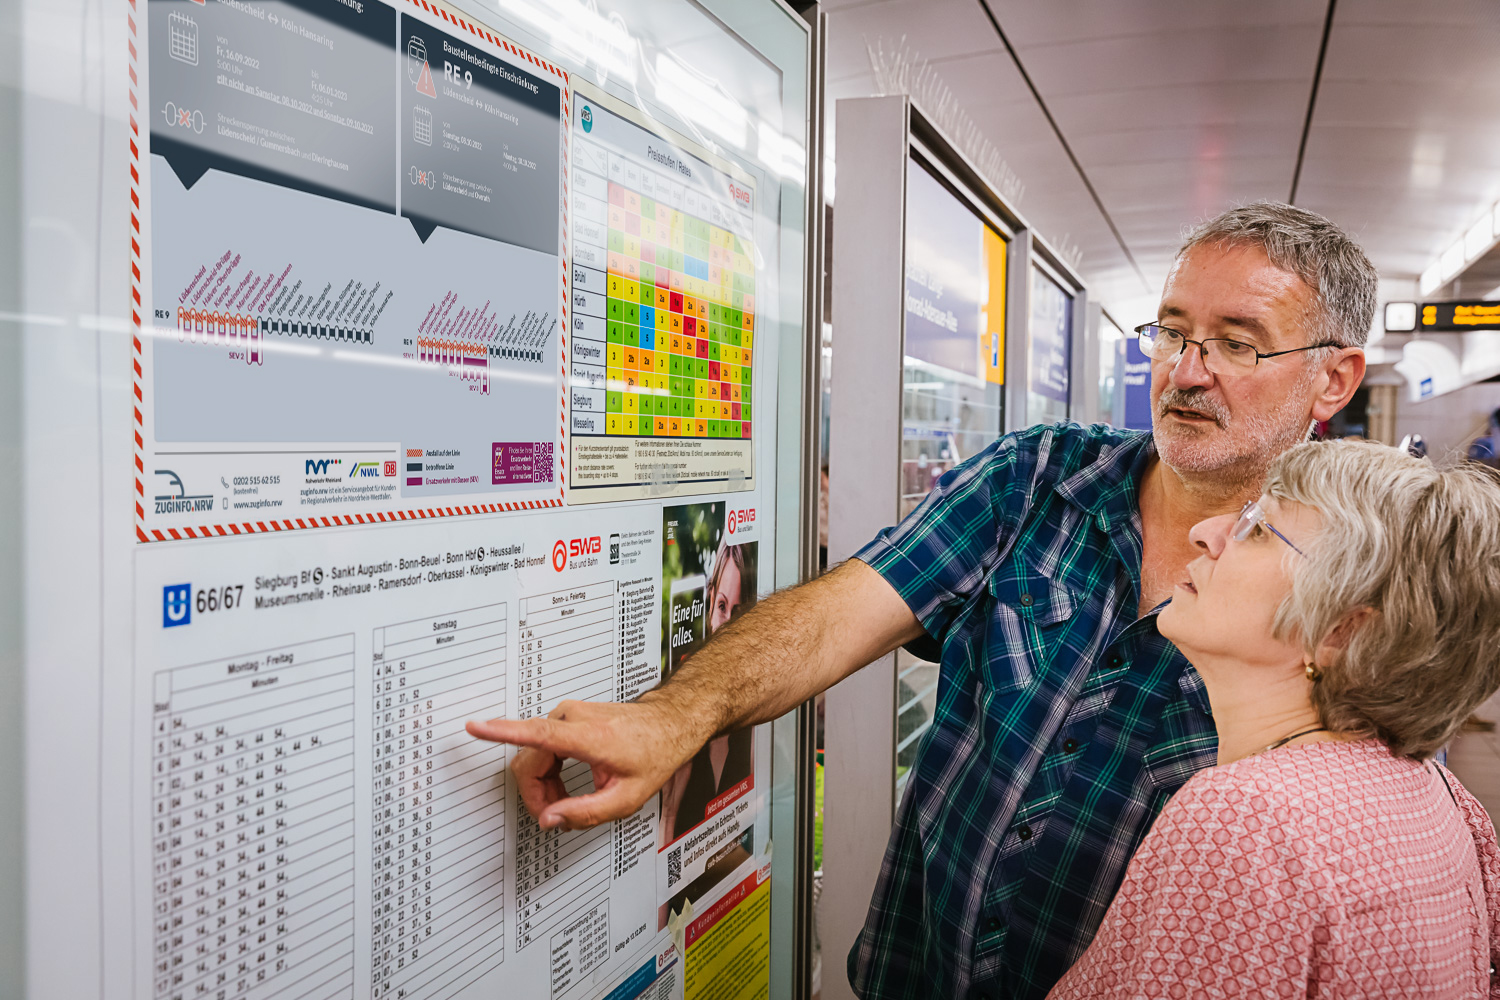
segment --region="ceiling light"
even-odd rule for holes
[[[1445,282],[1457,275],[1463,268],[1465,262],[1464,241],[1460,239],[1447,249],[1439,259],[1440,278]]]
[[[1442,283],[1441,268],[1439,263],[1435,262],[1422,273],[1419,280],[1419,293],[1424,296],[1429,295],[1439,287]]]
[[[1488,247],[1493,235],[1492,222],[1492,214],[1487,211],[1466,233],[1464,239],[1464,250],[1466,259],[1471,260],[1476,257]]]

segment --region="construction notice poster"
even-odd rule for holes
[[[564,80],[455,20],[375,0],[270,0],[263,2],[149,0],[149,115],[146,260],[138,375],[137,529],[143,541],[561,505],[563,437],[562,341]]]

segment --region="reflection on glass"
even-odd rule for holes
[[[1123,363],[1123,350],[1124,334],[1107,315],[1101,315],[1099,327],[1099,366],[1097,412],[1101,422],[1119,425],[1123,416],[1116,413],[1116,407],[1121,398],[1119,380]]]
[[[1034,268],[1032,276],[1026,424],[1052,423],[1066,420],[1069,415],[1072,318],[1072,296],[1057,282],[1039,268]]]
[[[908,171],[906,305],[906,354],[903,375],[900,512],[903,517],[917,506],[945,472],[989,446],[1001,433],[1004,372],[1006,241],[929,172],[913,162]],[[902,651],[898,653],[896,787],[899,797],[923,734],[930,728],[936,701],[938,666]]]

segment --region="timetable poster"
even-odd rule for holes
[[[661,918],[658,798],[632,817],[589,830],[542,832],[526,810],[507,769],[511,749],[467,736],[466,719],[543,717],[565,699],[626,700],[658,683],[663,514],[649,505],[275,534],[142,548],[137,556],[132,768],[136,999],[374,997],[431,1000],[504,996],[586,1000],[749,996],[764,979],[769,920],[769,854],[745,856],[710,887]],[[770,818],[762,802],[746,798],[743,841],[765,846]],[[568,761],[561,778],[573,793],[592,790],[588,766]],[[715,976],[736,956],[753,963],[731,991]],[[769,747],[761,740],[757,772],[769,768]]]
[[[563,79],[512,55],[477,32],[403,3],[400,10],[381,0],[149,0],[146,180],[144,308],[137,370],[137,526],[142,540],[561,505],[563,467],[562,325]]]
[[[757,306],[754,234],[756,186],[743,172],[678,137],[668,136],[633,110],[581,86],[572,112],[573,222],[571,279],[572,333],[570,356],[570,504],[639,497],[753,489],[754,368]]]

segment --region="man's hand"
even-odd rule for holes
[[[472,736],[522,747],[511,763],[524,802],[543,830],[583,828],[634,814],[689,759],[711,732],[694,740],[679,716],[647,701],[618,704],[562,701],[546,719],[471,721],[465,726]],[[579,759],[591,765],[596,791],[586,795],[569,797],[560,777],[564,759]]]
[[[543,829],[586,827],[631,815],[712,737],[775,719],[890,650],[921,635],[923,629],[899,595],[871,567],[852,560],[815,581],[771,595],[723,627],[662,685],[625,704],[564,701],[545,719],[469,722],[467,731],[476,737],[523,747],[511,763],[525,803]],[[563,760],[581,759],[592,767],[596,792],[569,798],[560,777]]]

